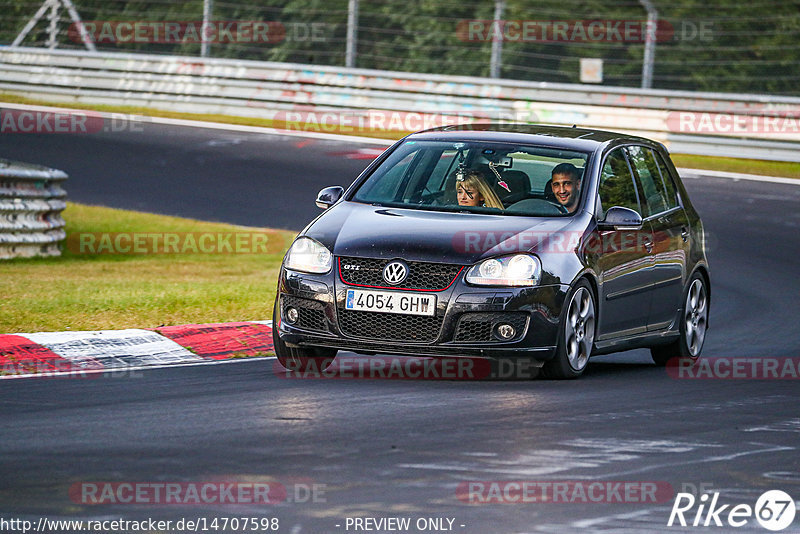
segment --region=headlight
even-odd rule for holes
[[[286,255],[284,265],[287,269],[310,273],[316,273],[321,274],[330,271],[332,264],[332,254],[326,247],[315,241],[306,237],[300,237],[292,245]]]
[[[466,276],[466,281],[471,284],[480,285],[525,286],[533,286],[539,283],[541,272],[541,264],[536,257],[524,254],[504,257],[487,259],[471,267]]]

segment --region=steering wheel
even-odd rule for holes
[[[565,206],[556,201],[546,200],[545,201],[553,205],[558,208],[560,212],[565,214],[570,212],[569,211]]]
[[[428,194],[424,194],[419,198],[418,204],[423,205],[437,205],[444,204],[444,199],[446,191],[441,191],[431,192]]]

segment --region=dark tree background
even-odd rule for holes
[[[653,0],[662,24],[670,30],[656,45],[653,88],[800,96],[800,1],[720,0],[709,3],[699,0]],[[491,20],[495,11],[493,0],[360,0],[357,66],[361,68],[488,77],[492,42],[488,40],[467,41],[458,31],[467,20]],[[348,0],[214,0],[213,20],[279,21],[286,30],[285,38],[276,43],[212,43],[210,56],[323,65],[344,65]],[[562,83],[579,83],[579,58],[600,58],[604,60],[604,85],[640,87],[644,45],[640,42],[553,42],[505,40],[503,44],[501,78]],[[600,0],[507,0],[503,20],[554,21],[622,20],[643,22],[647,14],[637,0],[604,1]],[[119,21],[201,21],[203,1],[72,0],[84,20]],[[0,44],[9,44],[42,3],[35,0],[0,0]],[[200,55],[199,43],[105,43],[97,47],[102,50],[189,55]],[[59,40],[59,48],[81,48],[68,35],[69,19],[62,9]],[[47,22],[43,19],[22,45],[45,46]]]

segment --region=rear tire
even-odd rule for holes
[[[303,348],[289,347],[281,340],[278,332],[280,323],[279,308],[280,305],[279,298],[276,298],[273,313],[273,344],[276,355],[279,362],[286,370],[294,372],[323,372],[332,364],[338,351],[336,349],[320,348]]]
[[[655,364],[659,366],[665,366],[670,359],[675,358],[688,359],[695,361],[700,357],[707,329],[709,307],[708,290],[705,279],[701,274],[695,273],[690,279],[684,292],[683,303],[680,314],[680,322],[679,326],[680,336],[672,343],[651,348],[651,356]]]
[[[558,339],[554,358],[546,362],[542,368],[543,376],[553,379],[573,379],[579,377],[584,372],[592,352],[596,329],[596,310],[593,291],[586,279],[581,279],[568,293],[560,321]]]

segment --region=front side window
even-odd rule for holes
[[[553,148],[492,142],[453,142],[408,140],[397,148],[360,186],[351,200],[358,202],[416,209],[442,211],[469,211],[479,213],[532,216],[555,216],[568,215],[576,211],[581,195],[581,183],[588,158],[586,153]],[[557,198],[551,185],[557,169],[569,172],[569,194]]]
[[[633,178],[622,148],[618,148],[609,154],[605,162],[602,170],[598,192],[602,207],[601,220],[604,216],[609,207],[618,206],[629,208],[641,213]]]

